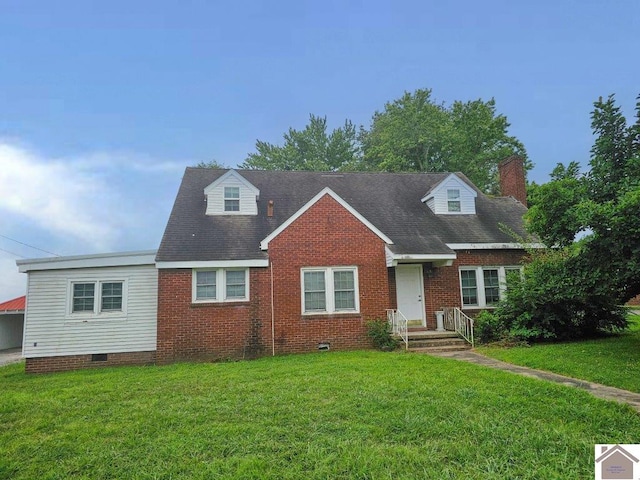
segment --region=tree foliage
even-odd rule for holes
[[[499,184],[497,170],[498,162],[511,155],[516,154],[525,159],[525,168],[530,169],[532,165],[527,160],[525,148],[515,137],[507,135],[509,124],[505,116],[497,114],[494,99],[485,102],[480,99],[466,102],[456,101],[450,106],[435,102],[429,89],[420,89],[412,93],[407,92],[400,98],[385,105],[384,111],[374,113],[370,131],[363,131],[361,137],[364,155],[363,162],[367,169],[387,171],[416,171],[433,172],[462,171],[481,189],[490,193],[497,193]]]
[[[581,175],[577,164],[559,165],[553,170],[551,182],[536,187],[532,193],[534,204],[526,215],[529,230],[540,237],[550,248],[533,254],[533,259],[525,268],[525,278],[509,287],[506,300],[499,305],[491,319],[482,320],[495,331],[495,325],[501,325],[503,333],[526,339],[579,337],[622,328],[626,325],[622,305],[640,293],[640,95],[636,107],[636,122],[629,125],[612,97],[595,102],[591,120],[596,140],[591,151],[590,172]]]
[[[494,100],[484,101],[455,102],[450,106],[437,103],[431,98],[431,90],[420,89],[411,94],[407,92],[400,98],[386,104],[384,110],[373,115],[369,131],[362,126],[358,131],[348,119],[344,125],[328,133],[326,117],[311,115],[308,125],[302,130],[290,129],[284,136],[284,142],[282,146],[259,140],[256,143],[256,152],[249,154],[241,168],[283,170],[343,171],[348,170],[406,172],[435,172],[462,171],[480,188],[489,193],[496,193],[498,188],[497,167],[499,161],[515,153],[526,159],[526,152],[521,142],[507,133],[509,125],[505,116],[497,114]],[[532,168],[526,160],[526,169]]]
[[[214,159],[213,159],[207,162],[203,161],[201,161],[197,164],[193,166],[196,168],[205,168],[222,169],[229,168],[227,167],[216,160]]]
[[[309,124],[302,130],[296,130],[292,128],[284,135],[284,145],[280,146],[259,140],[255,143],[257,152],[249,154],[240,168],[270,170],[297,170],[320,171],[333,171],[349,169],[358,162],[360,150],[355,126],[349,120],[345,121],[344,125],[328,133],[326,117],[310,115]]]

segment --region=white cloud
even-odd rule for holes
[[[111,200],[111,193],[98,173],[69,162],[45,159],[23,148],[4,143],[0,143],[0,202],[0,209],[19,216],[26,222],[33,222],[42,229],[49,230],[61,235],[70,235],[78,239],[106,248],[113,242],[115,236],[114,225],[104,221],[105,215],[98,215],[98,206],[106,200],[107,205]]]
[[[156,172],[165,173],[170,173],[179,175],[183,172],[186,165],[194,165],[198,162],[183,160],[179,161],[167,160],[159,160],[147,155],[131,152],[121,151],[123,152],[97,152],[82,156],[73,160],[74,165],[83,168],[94,168],[98,167],[104,170],[109,170],[124,169],[142,172],[152,173]]]
[[[64,254],[82,254],[115,251],[153,249],[158,245],[184,166],[190,163],[184,161],[158,160],[142,154],[97,152],[71,158],[54,158],[38,153],[14,140],[9,141],[0,139],[0,234],[43,249]],[[0,251],[0,297],[24,294],[24,275],[18,274],[13,255]],[[28,257],[46,255],[0,237],[0,248]]]

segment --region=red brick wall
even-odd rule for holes
[[[156,351],[146,351],[144,352],[133,352],[107,353],[107,361],[92,361],[92,355],[78,355],[58,356],[31,358],[26,359],[25,369],[26,373],[45,373],[66,371],[87,368],[94,368],[111,366],[134,365],[147,365],[154,364],[156,359]]]
[[[271,347],[270,324],[269,273],[268,268],[251,268],[249,278],[250,301],[244,302],[214,303],[192,303],[192,269],[164,269],[159,271],[158,298],[158,319],[157,360],[160,365],[178,360],[211,360],[252,358],[264,354]]]
[[[343,350],[370,347],[370,340],[366,337],[365,324],[367,320],[386,317],[386,310],[390,305],[390,293],[388,272],[386,266],[384,242],[350,213],[329,196],[325,196],[269,243],[269,252],[275,280],[274,301],[276,353],[287,353],[317,351],[319,343],[331,343],[331,349]],[[360,314],[301,315],[301,267],[358,266]]]
[[[271,353],[273,348],[271,331],[271,268],[273,273],[274,283],[275,352],[279,354],[300,352],[317,351],[319,343],[330,343],[330,349],[349,349],[369,347],[370,343],[365,331],[365,321],[375,318],[384,318],[389,307],[390,289],[385,261],[384,242],[330,196],[325,196],[269,243],[268,254],[273,267],[250,269],[250,301],[241,303],[192,304],[192,272],[188,269],[159,270],[157,362],[162,364],[178,360],[208,360],[252,357]],[[301,315],[301,268],[315,266],[358,266],[360,312],[353,314],[314,315]]]
[[[436,321],[435,312],[444,307],[461,307],[462,303],[460,290],[459,267],[468,266],[516,266],[521,264],[526,255],[522,250],[471,250],[467,251],[457,251],[457,257],[452,266],[432,269],[425,265],[424,272],[424,279],[427,316],[427,328],[436,329]],[[472,314],[480,309],[465,309],[465,313]]]
[[[384,242],[329,195],[321,199],[270,242],[268,251],[271,267],[250,269],[250,301],[239,303],[192,304],[192,273],[190,269],[160,270],[159,275],[157,360],[161,364],[179,360],[210,360],[247,358],[271,354],[273,348],[277,354],[317,351],[319,343],[329,343],[331,348],[339,350],[370,347],[365,328],[366,320],[386,317],[386,309],[396,305],[395,271],[386,267]],[[333,267],[338,266],[358,266],[360,312],[351,314],[302,315],[301,269],[305,267]],[[428,328],[435,328],[435,311],[447,306],[461,306],[458,266],[495,266],[520,264],[523,251],[461,251],[453,266],[434,269],[424,265],[425,288]],[[272,342],[271,274],[274,280],[273,303],[275,346]]]

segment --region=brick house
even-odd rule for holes
[[[370,347],[365,325],[370,319],[403,318],[405,330],[427,333],[442,328],[437,315],[444,308],[456,308],[470,316],[498,301],[504,290],[506,274],[520,269],[527,252],[512,236],[525,236],[522,218],[527,208],[523,162],[512,156],[499,165],[503,197],[486,196],[461,173],[338,173],[187,168],[158,251],[152,251],[18,260],[19,271],[29,274],[23,348],[27,372],[46,372],[107,365],[165,363],[183,360],[233,359],[330,349],[343,350]]]
[[[522,159],[511,157],[500,164],[503,198],[484,195],[461,173],[345,173],[223,170],[187,168],[156,258],[158,273],[158,310],[157,361],[162,364],[180,360],[206,360],[316,351],[320,349],[353,349],[369,347],[365,326],[367,320],[387,317],[387,309],[400,310],[413,330],[436,330],[437,313],[444,307],[458,307],[470,315],[497,302],[503,292],[507,273],[520,269],[526,251],[507,231],[525,237],[522,218],[527,206]]]

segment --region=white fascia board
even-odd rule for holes
[[[466,182],[454,173],[452,173],[443,180],[425,195],[421,200],[424,204],[429,198],[434,197],[437,192],[442,189],[447,182],[453,177],[459,183],[461,187],[465,189],[472,194],[475,199],[477,196],[477,191],[469,186]]]
[[[255,193],[256,198],[260,197],[259,196],[259,190],[239,173],[235,170],[231,169],[209,185],[203,190],[205,195],[209,193],[222,183],[229,177],[233,177],[236,179],[249,189]]]
[[[265,267],[269,266],[269,259],[248,259],[246,260],[226,260],[204,261],[187,261],[165,262],[156,262],[156,269],[194,269],[217,268],[234,268]]]
[[[455,252],[444,254],[398,254],[391,252],[387,247],[386,253],[387,267],[396,266],[400,263],[415,263],[438,262],[444,262],[445,264],[449,264],[458,257]]]
[[[20,309],[22,310],[4,310],[0,311],[0,316],[3,315],[8,315],[23,314],[24,312],[24,310]]]
[[[302,207],[262,241],[260,245],[261,250],[267,250],[269,242],[275,238],[298,218],[304,214],[312,206],[324,196],[329,195],[354,216],[362,223],[387,244],[393,244],[392,240],[376,227],[331,189],[326,187],[315,196]]]
[[[542,249],[547,247],[544,244],[540,243],[518,243],[514,242],[512,243],[506,242],[504,243],[448,243],[447,246],[453,250],[487,250],[510,249]]]
[[[17,260],[15,264],[19,267],[19,272],[24,273],[31,271],[72,269],[85,268],[126,266],[143,265],[155,265],[156,250],[151,251],[121,252],[112,253],[72,256],[65,256],[27,259]]]

